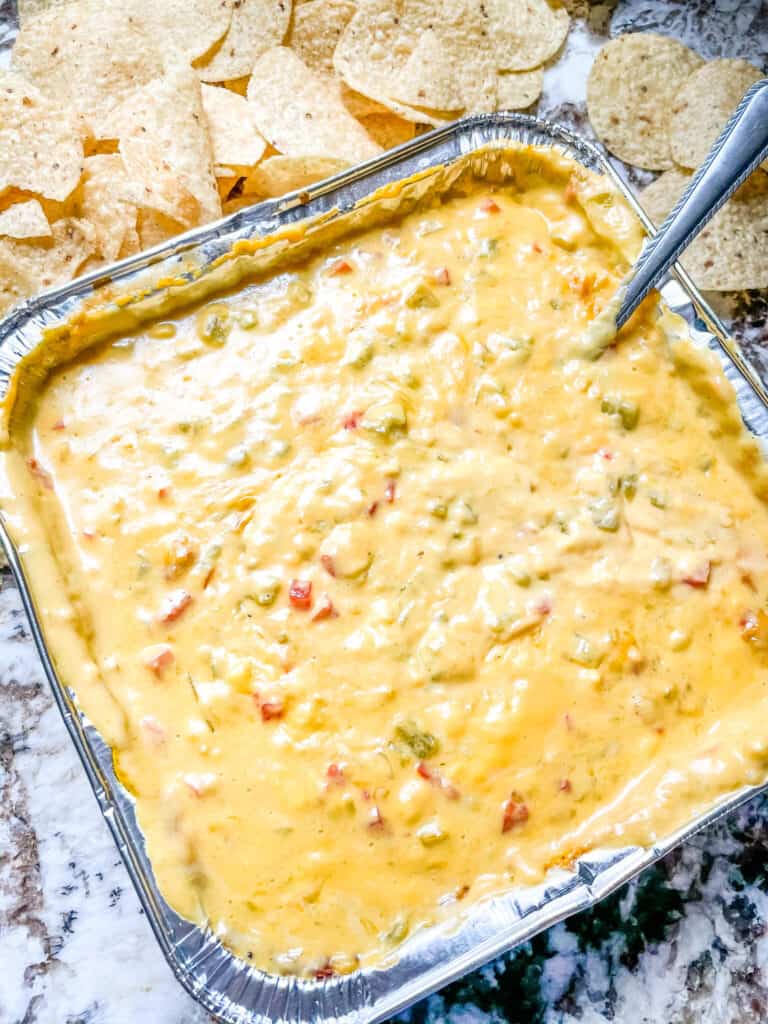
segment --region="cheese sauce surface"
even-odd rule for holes
[[[112,744],[118,773],[132,794],[160,888],[179,914],[211,925],[227,945],[262,968],[324,976],[381,960],[416,930],[484,895],[539,881],[547,869],[594,847],[651,843],[741,784],[765,778],[768,727],[768,521],[764,470],[741,425],[730,388],[708,356],[698,355],[652,298],[599,359],[575,358],[572,345],[615,291],[627,267],[628,213],[592,178],[543,152],[515,188],[476,185],[390,225],[358,234],[304,264],[129,336],[92,348],[50,374],[3,465],[6,477],[37,509],[39,533],[26,515],[10,525],[26,559],[44,542],[53,546],[68,599],[65,609],[33,575],[34,594],[63,677]]]

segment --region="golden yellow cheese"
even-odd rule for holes
[[[113,745],[119,775],[133,795],[160,888],[181,915],[209,923],[225,944],[267,970],[327,975],[378,961],[417,929],[487,894],[538,881],[549,868],[594,847],[651,843],[738,786],[765,778],[768,734],[768,519],[764,468],[741,425],[731,389],[710,357],[698,354],[652,297],[600,359],[580,359],[574,347],[627,270],[627,210],[588,174],[563,175],[564,160],[542,153],[519,185],[471,187],[389,225],[365,231],[296,267],[244,285],[208,304],[86,351],[50,374],[2,459],[4,510],[28,566],[45,545],[53,546],[67,601],[53,598],[53,582],[32,572],[33,589],[60,672]]]

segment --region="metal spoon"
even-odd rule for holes
[[[634,267],[630,272],[616,297],[591,325],[590,338],[585,346],[585,352],[594,358],[609,344],[643,299],[701,230],[751,173],[768,155],[768,78],[756,82],[747,92],[683,194],[655,235],[646,242]]]

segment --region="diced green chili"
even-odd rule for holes
[[[424,760],[434,756],[438,753],[440,747],[438,739],[432,734],[419,728],[417,724],[411,720],[407,720],[395,726],[395,734],[398,740],[405,744],[418,760]]]
[[[423,283],[418,283],[406,293],[405,299],[405,303],[408,308],[416,309],[423,308],[437,308],[440,304],[439,300],[434,292]]]
[[[591,504],[590,507],[593,523],[600,529],[609,532],[614,532],[618,530],[620,523],[620,514],[617,505],[609,498],[600,498]]]

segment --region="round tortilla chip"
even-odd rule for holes
[[[146,22],[150,29],[162,43],[167,63],[172,56],[189,63],[207,57],[214,46],[222,40],[228,31],[232,17],[231,6],[219,0],[138,0],[121,0],[122,3],[130,3],[137,18]]]
[[[721,59],[711,61],[694,71],[682,87],[672,106],[669,124],[670,154],[680,166],[693,169],[702,162],[748,88],[763,77],[760,70],[744,60]]]
[[[12,71],[0,71],[0,192],[13,187],[59,201],[65,200],[78,184],[83,164],[83,149],[75,121],[56,103],[46,97],[20,74]]]
[[[558,50],[567,34],[569,19],[566,10],[552,7],[544,0],[394,0],[361,0],[356,16],[351,20],[337,46],[334,59],[336,70],[351,87],[385,104],[392,99],[413,107],[436,111],[491,110],[496,103],[494,81],[500,71],[526,71],[535,68]]]
[[[118,126],[120,152],[128,181],[122,197],[141,207],[147,207],[188,227],[221,217],[221,207],[214,177],[212,150],[201,98],[201,86],[193,69],[177,67],[132,94],[115,112],[115,122]]]
[[[596,134],[610,152],[624,161],[644,168],[661,170],[673,167],[669,138],[669,118],[674,101],[688,77],[703,64],[702,58],[676,40],[649,33],[632,33],[609,41],[598,53],[590,71],[587,86],[587,104],[589,117]]]
[[[296,8],[294,12],[292,29],[286,44],[291,47],[310,69],[334,75],[333,57],[337,44],[347,25],[356,11],[356,4],[351,0],[309,0]]]
[[[51,228],[40,202],[34,199],[15,203],[0,212],[0,236],[16,239],[40,239],[52,237]]]
[[[255,66],[248,90],[248,100],[252,106],[259,130],[273,147],[286,156],[321,156],[353,163],[371,158],[380,152],[380,148],[366,133],[362,126],[349,113],[343,103],[338,83],[310,70],[288,47],[275,47],[260,57]]]
[[[331,177],[346,169],[348,165],[343,161],[331,158],[310,156],[302,157],[276,156],[265,160],[254,170],[245,183],[244,192],[253,201],[254,197],[266,198],[277,197],[309,186],[326,178]]]
[[[542,92],[544,78],[543,69],[539,68],[531,71],[502,73],[495,80],[495,94],[493,110],[523,110],[533,105],[538,99]]]
[[[44,93],[69,110],[81,116],[89,132],[96,138],[115,138],[115,123],[111,115],[116,105],[136,89],[162,74],[164,65],[160,44],[147,26],[146,19],[136,19],[131,4],[105,3],[101,0],[80,0],[60,7],[53,7],[26,21],[22,26],[15,43],[12,56],[13,65],[27,74]]]
[[[289,28],[292,4],[290,0],[226,0],[232,12],[230,26],[221,44],[211,57],[198,67],[200,78],[207,82],[220,82],[250,74],[257,58],[267,50],[283,41]]]
[[[202,102],[206,117],[213,150],[214,170],[218,177],[231,175],[233,169],[254,167],[262,157],[266,148],[266,142],[258,131],[252,107],[244,97],[227,89],[203,84],[201,91]]]
[[[727,291],[768,287],[768,173],[758,169],[715,216],[688,248],[681,261],[697,286],[704,290]],[[643,207],[658,227],[672,209],[693,175],[675,168],[666,172],[643,190],[640,197]]]

